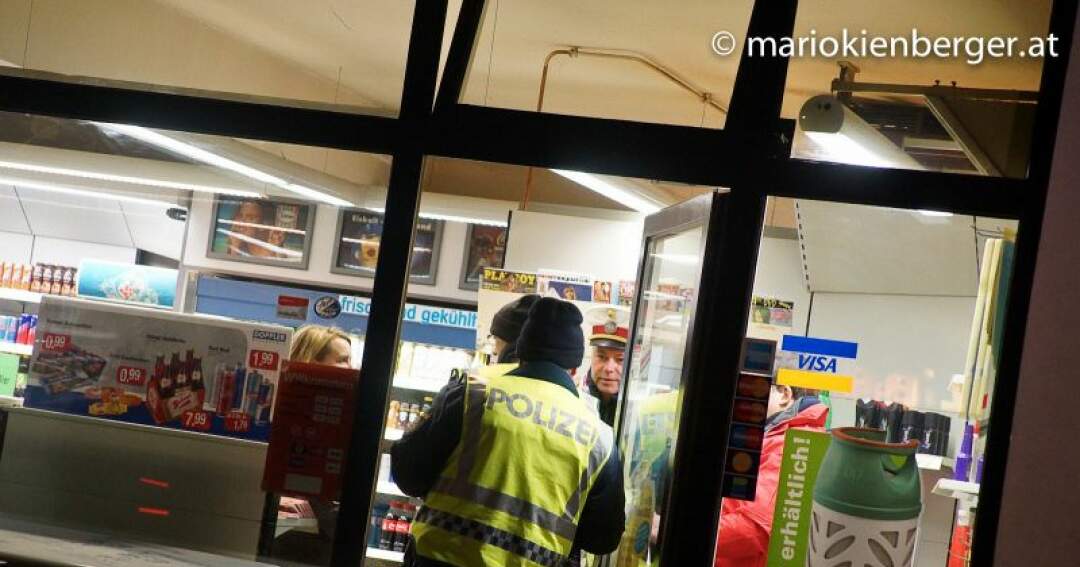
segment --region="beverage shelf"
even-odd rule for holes
[[[393,482],[385,481],[380,481],[377,485],[377,492],[381,494],[392,495],[396,496],[407,497],[407,495],[398,488]]]
[[[0,342],[0,352],[16,354],[24,356],[31,356],[34,346],[7,342]]]
[[[954,460],[942,456],[919,453],[916,453],[916,459],[918,468],[925,470],[937,471],[943,468],[952,469],[954,465]]]
[[[392,384],[393,388],[421,391],[436,393],[440,391],[442,387],[446,385],[446,381],[433,380],[429,379],[423,379],[404,376],[394,377]]]
[[[391,551],[372,547],[367,547],[366,557],[369,559],[377,559],[399,563],[403,563],[404,559],[404,553]]]
[[[24,303],[40,303],[43,295],[40,293],[16,289],[0,287],[0,299],[4,299]]]
[[[961,501],[961,503],[968,507],[976,507],[978,502],[978,497],[980,484],[944,478],[938,480],[934,487],[932,492],[937,495],[953,498]]]

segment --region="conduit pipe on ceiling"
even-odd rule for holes
[[[714,100],[712,94],[698,87],[670,68],[653,60],[647,56],[631,50],[617,50],[597,48],[575,47],[555,49],[548,53],[544,60],[541,77],[536,111],[541,112],[543,107],[549,68],[552,59],[560,55],[572,58],[582,56],[633,61],[651,69],[708,105],[713,107],[726,115],[728,111],[726,107]],[[533,177],[533,168],[529,166],[520,207],[522,211],[526,209],[529,201]]]

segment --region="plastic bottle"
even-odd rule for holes
[[[389,509],[382,520],[378,547],[384,550],[390,550],[393,548],[396,531],[396,525],[398,510],[398,505],[397,501],[391,501]]]
[[[386,424],[386,428],[398,428],[398,416],[400,409],[400,402],[396,400],[392,400],[389,405],[389,407]]]
[[[408,541],[412,518],[409,509],[410,505],[406,503],[402,503],[400,509],[400,514],[395,525],[395,535],[393,543],[393,551],[398,552],[404,552],[406,546]]]

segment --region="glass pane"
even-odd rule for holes
[[[280,418],[285,360],[359,364],[367,316],[339,307],[362,305],[372,278],[331,273],[339,212],[346,207],[382,207],[391,158],[384,156],[0,112],[0,401],[6,422],[0,464],[0,560],[44,560],[75,564],[99,561],[102,540],[146,553],[150,562],[181,559],[193,564],[222,565],[231,560],[258,560],[270,564],[323,564],[329,555],[335,498],[314,498],[295,485],[287,495],[262,490],[271,424]],[[313,324],[332,336],[325,349],[305,348],[313,342],[294,330]],[[50,538],[87,543],[85,548],[63,547]]]
[[[305,103],[321,103],[368,113],[398,113],[414,2],[389,0],[313,4],[284,1],[181,0],[112,2],[108,0],[31,2],[19,0],[0,3],[0,64],[79,77],[92,77],[239,95],[252,95]]]
[[[970,532],[977,519],[982,457],[989,443],[996,442],[989,420],[1015,250],[1016,221],[814,201],[770,199],[774,222],[785,208],[794,206],[797,232],[765,231],[759,249],[749,336],[779,342],[755,501],[723,499],[717,554],[717,565],[743,565],[766,560],[806,564],[803,553],[823,553],[848,534],[856,537],[833,559],[861,564],[874,560],[851,555],[877,548],[898,563],[914,548],[912,566],[946,566],[970,553]],[[869,427],[891,445],[873,447],[876,469],[850,452],[841,428]],[[838,462],[860,477],[860,483],[838,482]],[[865,533],[904,533],[903,539],[881,534],[867,544]]]
[[[741,45],[753,4],[751,0],[681,3],[678,9],[659,3],[645,1],[588,3],[563,0],[543,3],[490,2],[478,38],[463,98],[464,103],[522,110],[541,110],[545,112],[691,126],[721,128],[726,120],[726,111],[733,87]],[[731,33],[730,55],[717,55],[712,46],[715,36],[724,31]]]
[[[709,192],[710,188],[576,172],[563,172],[486,162],[430,157],[426,159],[419,216],[421,223],[442,221],[442,241],[432,285],[414,285],[403,320],[384,433],[380,470],[368,536],[367,564],[402,558],[401,550],[410,536],[400,523],[414,527],[437,488],[435,471],[446,477],[457,473],[446,469],[453,450],[463,442],[460,423],[448,418],[462,407],[447,404],[448,392],[459,392],[462,375],[504,374],[521,362],[517,347],[530,303],[538,294],[570,301],[582,314],[580,355],[574,354],[567,373],[549,376],[599,413],[601,420],[614,427],[619,397],[625,390],[623,376],[645,215],[649,212]],[[666,277],[693,282],[693,266],[677,263],[698,253],[694,235],[662,239],[652,245],[672,259],[657,264],[649,282],[662,290],[681,289]],[[615,550],[624,526],[618,515],[626,512],[621,501],[598,512],[582,513],[578,532],[592,534],[580,547],[595,551],[597,545],[609,545],[599,556]],[[653,355],[668,384],[677,384],[678,339],[666,336],[650,342],[665,353]],[[426,246],[419,246],[426,230],[418,224],[412,258],[413,269],[427,261]],[[530,487],[535,478],[510,487],[486,477],[475,482],[505,495],[519,487]],[[604,475],[610,488],[624,473],[615,466]],[[499,469],[501,453],[486,459],[485,471]],[[664,311],[662,324],[678,325],[676,311]],[[466,514],[473,508],[450,510]],[[541,496],[538,487],[528,496]],[[553,483],[544,478],[546,491]]]
[[[670,236],[658,237],[648,243],[646,264],[632,347],[632,361],[628,374],[624,415],[621,420],[620,445],[625,451],[625,479],[627,495],[627,528],[618,552],[618,565],[658,564],[660,545],[658,530],[669,482],[668,476],[677,436],[679,395],[690,320],[700,267],[700,256],[705,230],[700,226]]]
[[[1058,39],[1048,35],[1051,1],[1012,0],[989,3],[971,0],[944,4],[927,0],[891,5],[845,0],[800,2],[793,39],[804,46],[791,58],[782,116],[800,120],[791,155],[802,158],[871,166],[1022,178],[1027,174],[1036,102],[1043,66],[1048,59],[1062,55]]]

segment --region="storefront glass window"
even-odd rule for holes
[[[839,2],[816,0],[800,3],[794,33],[798,42],[790,63],[782,115],[800,121],[791,154],[800,158],[869,166],[1020,178],[1027,177],[1033,123],[1043,64],[1050,58],[1062,55],[1059,40],[1048,35],[1051,1],[1012,0],[994,3],[964,2],[941,3],[919,2],[888,6],[846,0]]]
[[[329,556],[335,508],[334,481],[333,451],[319,445],[334,439],[324,432],[288,446],[291,467],[322,454],[329,464],[318,475],[285,474],[286,483],[269,480],[268,449],[272,425],[282,419],[296,426],[296,390],[285,387],[286,362],[304,361],[348,367],[360,365],[373,275],[332,273],[335,233],[342,210],[383,207],[390,157],[13,113],[0,113],[0,275],[0,423],[4,423],[0,457],[0,531],[7,556],[83,563],[87,557],[113,557],[100,544],[209,565],[257,558],[270,564],[324,564]],[[326,401],[323,413],[339,424],[344,405]],[[355,386],[355,376],[341,369],[347,383]]]
[[[157,87],[176,87],[222,94],[279,98],[284,104],[324,104],[348,111],[396,115],[399,109],[414,1],[375,0],[314,5],[284,1],[208,1],[114,2],[106,0],[42,2],[20,1],[0,5],[0,64],[29,70],[140,83]]]
[[[1016,222],[1005,220],[803,200],[794,201],[797,234],[765,233],[759,251],[748,337],[777,344],[764,440],[744,447],[749,453],[760,447],[760,468],[753,500],[723,499],[717,553],[717,565],[740,565],[766,560],[775,565],[816,563],[822,558],[859,564],[890,561],[918,566],[943,566],[969,555],[971,527],[976,520],[983,456],[994,440],[988,424],[1015,251]]]
[[[476,43],[471,69],[462,98],[463,103],[494,107],[722,129],[734,83],[741,48],[753,3],[748,1],[682,3],[678,8],[651,2],[604,2],[584,4],[563,0],[538,4],[489,1]]]
[[[642,319],[633,352],[651,352],[651,362],[632,370],[625,384],[624,362],[639,360],[627,353],[646,211],[653,212],[708,192],[708,188],[578,172],[558,172],[503,164],[428,157],[412,257],[413,277],[428,270],[430,227],[442,223],[433,283],[412,284],[404,315],[386,421],[379,474],[368,534],[368,562],[400,559],[408,535],[401,532],[430,517],[423,504],[446,490],[429,481],[456,473],[446,467],[452,451],[467,441],[449,418],[444,405],[469,377],[494,381],[521,368],[521,333],[531,305],[540,296],[570,301],[582,315],[580,359],[573,360],[573,376],[527,376],[516,382],[532,397],[576,409],[561,388],[547,388],[551,383],[564,385],[606,424],[616,427],[620,396],[630,396],[633,416],[625,422],[639,424],[647,411],[663,412],[647,418],[662,425],[673,423],[693,282],[703,232],[701,228],[651,241]],[[665,471],[668,430],[613,440],[618,447],[639,439],[632,469],[645,471],[639,487],[627,494],[626,509],[659,505],[663,488],[657,483],[655,502],[648,496],[644,481],[661,483],[649,471]],[[468,477],[486,489],[514,490],[491,477],[503,466],[493,454]],[[601,513],[606,523],[597,526],[595,509],[585,533],[620,533],[623,527],[618,518],[625,508],[616,506]],[[551,446],[540,444],[520,449],[558,459]],[[628,473],[616,467],[604,475],[609,487]],[[533,496],[540,499],[549,487],[529,486]],[[545,337],[574,331],[561,327],[544,333]],[[591,549],[596,541],[578,542]]]

